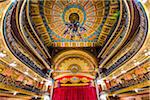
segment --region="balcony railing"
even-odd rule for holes
[[[150,72],[147,72],[147,73],[140,75],[137,76],[133,79],[128,80],[124,81],[121,83],[117,84],[117,85],[110,88],[110,92],[113,92],[121,89],[126,88],[130,86],[138,84],[148,80],[150,80]]]

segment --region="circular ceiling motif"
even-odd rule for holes
[[[71,23],[78,22],[82,25],[83,25],[86,19],[86,13],[84,9],[85,8],[83,8],[79,5],[72,4],[74,5],[70,5],[65,8],[62,15],[62,19],[64,23]]]
[[[58,1],[52,0],[54,1],[43,0],[36,2],[31,0],[30,2],[29,0],[29,14],[32,25],[36,28],[37,31],[41,31],[39,33],[44,41],[46,41],[46,43],[51,40],[53,46],[63,46],[67,47],[69,46],[73,47],[84,46],[93,46],[97,44],[102,45],[104,44],[106,40],[113,31],[116,28],[113,28],[118,21],[118,19],[120,15],[119,8],[120,10],[120,1],[118,0],[114,2],[115,1],[104,0],[100,1],[88,0],[75,0],[77,1],[71,0],[66,0]],[[48,40],[47,34],[49,35],[49,39]],[[44,23],[44,28],[43,26]]]
[[[105,12],[105,9],[99,9],[99,7],[93,2],[88,3],[87,7],[86,5],[77,4],[79,3],[78,2],[68,1],[68,3],[64,5],[63,9],[62,7],[61,7],[57,4],[58,2],[53,2],[52,7],[49,12],[46,12],[47,7],[44,7],[44,15],[46,16],[42,17],[45,19],[45,23],[47,23],[49,27],[48,26],[48,30],[50,30],[52,40],[55,42],[60,42],[60,41],[64,42],[71,41],[88,41],[89,39],[89,38],[93,37],[92,42],[96,42],[100,31],[100,27],[102,23],[102,18],[100,15],[98,18],[98,15],[99,11],[104,12]],[[47,1],[41,1],[43,5],[47,6]],[[59,2],[61,3],[63,3],[64,2]],[[58,10],[61,9],[63,10]],[[51,19],[50,21],[48,20]],[[58,38],[60,39],[55,39]]]

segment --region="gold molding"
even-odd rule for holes
[[[9,99],[12,99],[15,100],[17,98],[17,100],[20,99],[20,100],[31,100],[32,99],[32,96],[24,96],[24,95],[21,96],[21,95],[13,95],[14,94],[0,93],[0,96],[2,98],[4,97],[4,98],[9,98]],[[39,96],[38,97],[39,97]],[[20,99],[21,98],[21,99]]]
[[[16,92],[21,93],[33,96],[37,96],[37,94],[36,93],[25,90],[11,86],[6,85],[2,83],[0,83],[0,88],[3,89],[13,91],[18,91]]]
[[[118,94],[129,91],[132,91],[138,88],[147,87],[145,86],[150,86],[150,80],[146,80],[148,81],[145,81],[136,85],[130,86],[126,88],[118,90],[118,91],[113,92],[110,94],[108,95],[112,96],[114,94]]]
[[[82,86],[89,85],[89,83],[82,83],[78,84],[61,84],[61,86]]]
[[[94,67],[98,67],[98,64],[95,57],[91,54],[88,52],[81,50],[67,50],[69,51],[65,51],[61,52],[54,57],[53,59],[54,67],[56,63],[57,65],[57,61],[58,62],[65,57],[69,55],[79,55],[84,58],[86,57],[87,58],[96,66]]]
[[[68,76],[84,76],[88,77],[92,79],[95,79],[95,76],[92,76],[88,74],[84,73],[79,73],[75,74],[69,73],[64,73],[60,75],[59,75],[53,78],[56,80],[63,77]]]
[[[115,47],[113,51],[112,50],[111,54],[109,54],[105,60],[104,59],[104,63],[103,61],[101,65],[103,68],[104,66],[109,59],[110,58],[114,55],[113,54],[117,53],[116,52],[122,45],[126,40],[130,33],[132,27],[131,26],[133,25],[133,21],[134,15],[133,7],[131,5],[131,11],[130,13],[130,9],[126,0],[124,0],[126,6],[128,11],[128,16],[129,16],[128,20],[129,18],[128,24],[128,26],[126,30],[126,35],[125,33],[124,37],[117,46],[118,47]],[[117,58],[117,59],[114,60],[116,60],[120,58],[122,55],[121,53]],[[131,16],[131,12],[133,16],[131,17]],[[131,2],[130,4],[132,4]],[[131,18],[130,20],[130,16]],[[114,57],[112,58],[114,59]],[[131,21],[132,21],[132,22],[131,23]],[[112,62],[112,64],[113,64],[113,63]]]

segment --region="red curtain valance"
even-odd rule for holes
[[[85,86],[65,86],[63,87],[55,88],[53,94],[53,99],[51,100],[97,100],[96,91],[95,87]]]

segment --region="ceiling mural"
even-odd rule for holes
[[[73,1],[69,0],[63,1],[38,1],[40,2],[30,0],[28,9],[30,9],[29,11],[29,15],[31,22],[34,27],[38,32],[37,33],[41,35],[42,40],[46,42],[46,43],[51,40],[53,46],[60,47],[60,46],[71,47],[95,46],[97,44],[98,46],[102,46],[111,33],[115,26],[114,26],[118,21],[118,19],[120,15],[120,5],[122,1]],[[45,31],[41,33],[40,30],[41,30]],[[48,34],[48,36],[45,35]]]

